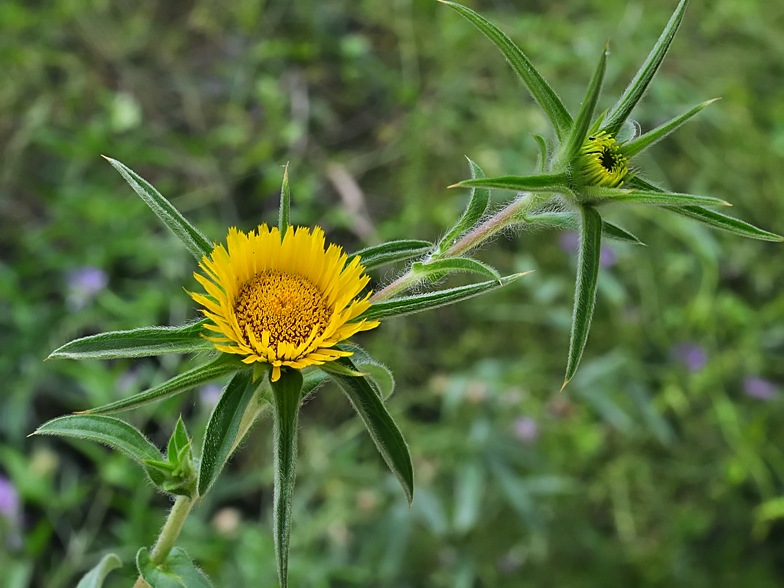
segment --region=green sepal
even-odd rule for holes
[[[129,330],[103,333],[76,339],[60,347],[51,353],[47,359],[111,359],[144,357],[172,353],[189,353],[214,348],[214,344],[202,337],[203,326],[207,319],[198,322],[178,327],[148,327]]]
[[[76,588],[102,588],[104,581],[109,573],[113,570],[122,567],[122,562],[118,556],[112,552],[104,556],[97,565],[88,572],[77,584]]]
[[[187,433],[187,430],[180,414],[174,430],[171,436],[167,448],[167,456],[169,460],[178,455],[183,448],[187,448],[191,446],[191,442]]]
[[[546,212],[525,216],[523,221],[529,224],[543,224],[560,228],[572,230],[579,230],[579,223],[577,214],[572,212]],[[635,236],[621,227],[603,219],[602,220],[602,237],[606,239],[638,245],[646,245]]]
[[[271,382],[274,411],[274,485],[273,510],[274,540],[278,575],[281,588],[288,588],[288,565],[291,525],[293,491],[296,473],[298,421],[303,378],[299,370],[283,368],[280,377],[276,382]]]
[[[176,495],[181,495],[193,498],[196,494],[196,469],[192,452],[192,444],[180,415],[168,443],[166,461],[154,460],[143,460],[146,466],[156,469],[164,476],[164,480],[156,485],[164,491]]]
[[[330,372],[329,376],[344,392],[366,427],[378,450],[392,472],[399,480],[409,505],[412,501],[414,488],[413,467],[408,447],[399,428],[386,409],[383,401],[365,377],[352,377]],[[334,361],[352,370],[358,369],[350,358],[344,357]]]
[[[499,280],[492,280],[429,293],[398,298],[390,301],[372,304],[365,312],[355,318],[352,322],[365,319],[370,320],[380,319],[416,313],[461,301],[512,283],[521,277],[532,272],[525,272],[503,277]]]
[[[540,150],[540,158],[537,167],[537,171],[540,173],[544,173],[546,169],[547,164],[549,160],[549,153],[547,143],[545,139],[541,135],[535,134],[531,134],[532,137],[536,142]]]
[[[344,351],[348,351],[352,353],[351,360],[354,365],[363,373],[365,378],[379,395],[382,400],[388,399],[394,391],[395,387],[395,380],[393,374],[387,367],[370,356],[364,349],[357,345],[348,343],[337,344],[338,348]],[[321,368],[330,364],[324,364]]]
[[[466,232],[472,229],[482,217],[486,211],[488,206],[491,194],[489,189],[485,188],[472,188],[469,202],[461,217],[458,221],[446,234],[439,242],[437,248],[436,257],[442,254],[451,246],[454,241]],[[468,159],[472,178],[474,179],[486,177],[480,167],[470,159]]]
[[[565,145],[561,161],[565,163],[572,162],[576,160],[585,142],[601,90],[606,69],[607,56],[609,52],[608,43],[602,52],[599,62],[590,83]]]
[[[575,296],[567,367],[563,388],[573,377],[577,369],[588,338],[595,302],[600,262],[602,218],[595,208],[588,206],[581,206],[582,221]]]
[[[616,135],[642,96],[658,70],[671,44],[683,18],[689,0],[682,0],[679,4],[657,42],[641,67],[622,95],[610,111],[605,119],[602,129],[612,136]]]
[[[153,588],[212,588],[212,585],[203,572],[196,567],[183,548],[174,547],[162,564],[156,565],[152,562],[147,549],[142,547],[137,553],[136,562],[138,571],[142,578]]]
[[[284,169],[284,173],[281,190],[279,211],[278,226],[282,240],[285,235],[290,224],[290,207],[291,197],[288,172],[288,162],[287,162]]]
[[[484,187],[515,191],[571,193],[568,183],[568,179],[565,173],[559,173],[557,174],[541,174],[530,176],[503,176],[491,178],[480,178],[469,180],[465,180],[449,187]]]
[[[470,272],[484,275],[500,281],[501,277],[497,270],[488,265],[471,258],[463,258],[457,257],[453,258],[436,259],[426,262],[416,262],[412,265],[411,270],[412,274],[418,278],[427,278],[436,274],[440,278],[451,272]]]
[[[688,205],[731,206],[731,204],[721,199],[712,197],[679,193],[642,190],[633,188],[629,189],[590,186],[582,189],[580,196],[582,203],[596,206],[606,204],[634,204],[656,206],[683,206]]]
[[[160,487],[165,481],[165,477],[162,472],[145,464],[145,460],[158,461],[163,461],[163,457],[160,451],[136,428],[122,420],[112,417],[93,415],[66,415],[49,421],[40,426],[32,435],[52,435],[87,440],[104,444],[140,463],[154,484]]]
[[[561,142],[567,137],[572,125],[572,118],[559,98],[542,76],[525,55],[509,37],[494,25],[472,10],[462,5],[444,0],[439,0],[460,14],[474,25],[498,47],[514,70],[521,78],[528,88],[532,96],[549,118],[556,132],[558,138]]]
[[[163,222],[183,243],[189,251],[197,260],[201,261],[202,257],[211,254],[214,245],[195,227],[186,220],[167,199],[162,196],[154,187],[130,169],[118,161],[104,156],[107,161],[118,171],[134,190]]]
[[[720,98],[716,98],[702,103],[696,106],[690,110],[652,130],[620,146],[620,151],[625,157],[630,158],[640,153],[665,137],[674,131],[702,110]]]
[[[176,376],[159,385],[129,397],[98,407],[79,412],[79,414],[103,414],[128,410],[178,394],[220,377],[245,366],[230,354],[221,354],[211,362],[198,367]]]
[[[199,496],[204,497],[222,470],[240,439],[236,438],[240,432],[243,418],[254,396],[255,388],[252,384],[253,372],[249,368],[236,373],[226,387],[211,414],[204,436],[199,467],[197,488]]]
[[[427,241],[417,240],[397,240],[363,249],[349,255],[347,262],[350,262],[354,257],[359,256],[361,265],[367,270],[387,264],[410,259],[422,256],[430,252],[433,248],[433,244]]]
[[[774,242],[784,242],[784,237],[761,229],[744,221],[731,217],[697,206],[683,206],[681,207],[664,207],[668,211],[717,229],[723,230],[739,236],[760,240]],[[636,187],[651,191],[662,191],[661,189],[635,176],[631,183]]]

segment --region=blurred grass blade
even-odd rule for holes
[[[442,253],[451,246],[454,240],[458,238],[463,234],[473,228],[482,217],[486,211],[490,198],[490,190],[486,188],[472,188],[469,202],[463,214],[456,224],[451,228],[441,240],[438,245],[438,254]],[[482,178],[486,177],[480,167],[468,158],[472,179]]]
[[[499,281],[501,280],[501,276],[495,269],[488,265],[474,259],[466,258],[448,258],[444,259],[438,259],[425,263],[418,262],[413,264],[411,271],[419,277],[426,277],[436,274],[444,274],[458,271],[471,272],[485,275]]]
[[[82,578],[75,588],[102,588],[106,576],[113,570],[122,567],[122,563],[119,557],[113,553],[109,553],[104,556],[97,565],[84,576]]]
[[[139,430],[122,420],[112,417],[93,415],[68,415],[51,420],[39,427],[32,435],[53,435],[88,440],[104,444],[139,462],[156,485],[163,483],[163,476],[157,469],[146,467],[145,460],[163,461],[163,456],[157,447],[150,442]]]
[[[159,385],[127,398],[116,401],[103,406],[79,412],[79,414],[102,414],[128,410],[181,393],[200,385],[223,376],[244,366],[238,363],[235,359],[222,354],[213,361],[174,377]]]
[[[281,588],[288,588],[288,565],[293,493],[296,472],[298,421],[303,378],[298,369],[283,369],[279,381],[271,382],[273,394],[274,418],[274,501],[273,509],[274,519],[274,540],[278,575]]]
[[[365,319],[372,320],[412,314],[450,304],[467,299],[511,283],[532,272],[526,272],[503,277],[499,280],[493,280],[420,295],[408,296],[385,302],[372,304],[370,308],[353,321]]]
[[[613,137],[619,131],[646,90],[661,64],[671,44],[683,18],[689,0],[681,0],[660,37],[638,72],[617,102],[612,108],[605,119],[602,129]]]
[[[562,173],[560,174],[543,174],[531,176],[503,176],[491,178],[480,178],[469,180],[465,180],[449,187],[485,187],[516,191],[549,192],[569,192],[567,175]]]
[[[365,425],[378,450],[393,473],[398,478],[410,506],[414,490],[413,469],[408,447],[397,425],[387,411],[383,401],[364,377],[352,377],[329,372],[329,377],[342,389]],[[358,369],[349,358],[343,357],[335,361],[341,365],[350,369]]]
[[[202,337],[202,327],[207,318],[195,323],[178,327],[147,327],[124,331],[109,332],[85,337],[71,341],[52,352],[47,359],[110,359],[144,357],[170,353],[188,353],[213,348],[214,344]]]
[[[213,245],[199,230],[192,225],[150,184],[130,169],[118,161],[104,156],[119,172],[134,190],[164,223],[183,243],[189,251],[197,260],[201,261],[202,257],[211,253]]]
[[[224,467],[238,441],[237,437],[240,431],[240,426],[247,408],[255,392],[255,386],[251,385],[253,372],[249,368],[235,374],[224,390],[209,419],[205,433],[202,448],[197,487],[199,496],[204,497]]]
[[[537,166],[537,171],[540,173],[544,173],[547,164],[549,159],[548,149],[546,140],[541,135],[535,134],[530,134],[534,139],[539,147],[540,151],[540,159]]]
[[[579,226],[577,215],[571,212],[547,212],[526,216],[524,221],[530,224],[545,224],[563,229],[578,230]],[[638,245],[645,245],[637,237],[624,229],[608,221],[602,219],[602,238]]]
[[[603,50],[598,64],[589,85],[579,111],[576,117],[565,146],[561,161],[568,163],[576,159],[585,142],[591,122],[602,87],[606,68],[607,56],[610,48],[607,43]]]
[[[498,47],[514,70],[521,78],[528,88],[533,97],[548,117],[553,125],[559,140],[563,141],[567,137],[572,125],[572,118],[559,98],[525,55],[509,37],[494,25],[472,10],[462,5],[444,0],[439,0],[459,13],[473,24]]]
[[[614,203],[625,204],[637,204],[657,206],[673,206],[696,205],[719,206],[732,206],[727,202],[719,198],[679,193],[633,189],[626,189],[599,187],[590,187],[585,189],[585,194],[592,205],[610,204]]]
[[[280,232],[281,240],[285,235],[290,223],[290,204],[291,198],[288,171],[288,162],[285,166],[280,198],[278,226]]]
[[[174,547],[164,562],[158,566],[153,563],[146,548],[141,548],[137,553],[136,562],[139,573],[146,583],[152,588],[213,588],[213,586],[201,570],[196,567],[183,548]]]
[[[427,241],[417,240],[397,240],[363,249],[349,255],[347,261],[348,264],[354,257],[359,256],[361,265],[366,269],[370,269],[387,264],[422,256],[430,252],[433,248],[433,244]]]
[[[582,222],[576,286],[568,360],[564,384],[562,388],[571,380],[577,369],[588,338],[595,302],[600,262],[602,220],[600,214],[592,206],[582,206]]]
[[[719,99],[717,98],[702,103],[681,115],[627,143],[621,145],[620,150],[625,157],[630,158],[635,156],[671,133],[710,104]]]

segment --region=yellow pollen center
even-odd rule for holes
[[[311,281],[304,277],[275,270],[268,270],[254,276],[240,288],[234,303],[234,311],[243,336],[249,345],[246,332],[248,325],[258,342],[262,342],[264,331],[269,333],[270,346],[275,350],[279,342],[291,343],[296,347],[307,341],[315,329],[315,336],[321,335],[325,330],[332,313],[322,293]]]

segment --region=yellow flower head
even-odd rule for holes
[[[311,365],[320,365],[352,353],[334,349],[335,345],[360,331],[375,328],[380,322],[363,320],[349,323],[369,307],[369,294],[361,299],[356,299],[369,280],[357,257],[347,264],[347,255],[336,244],[325,248],[324,232],[317,226],[312,233],[305,227],[289,228],[282,240],[278,228],[270,229],[264,224],[247,234],[234,228],[228,229],[227,246],[217,245],[209,257],[204,256],[200,265],[206,276],[194,272],[195,278],[203,285],[208,295],[191,293],[192,298],[204,307],[202,313],[214,322],[204,327],[216,333],[216,337],[207,337],[220,351],[244,356],[243,363],[265,362],[273,366],[271,381],[279,380],[281,365],[299,369]]]
[[[587,186],[619,187],[623,182],[624,178],[628,173],[628,161],[621,151],[614,138],[601,131],[595,135],[589,136],[586,140],[581,150],[581,168],[579,172],[581,181]]]

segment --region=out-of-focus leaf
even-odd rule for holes
[[[122,567],[122,563],[120,559],[117,555],[111,553],[104,556],[97,565],[84,576],[79,582],[76,588],[102,588],[106,576],[113,570]]]
[[[283,178],[280,198],[279,215],[278,223],[281,239],[284,237],[289,226],[290,222],[290,205],[291,197],[288,172],[288,162],[284,169],[284,174]]]

